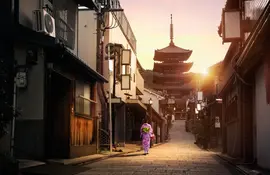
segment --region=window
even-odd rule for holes
[[[90,84],[89,84],[82,82],[76,81],[75,105],[75,113],[77,114],[90,116],[91,112],[90,110],[91,106],[91,101],[90,103],[91,95],[91,88]]]

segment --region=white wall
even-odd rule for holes
[[[91,10],[79,10],[79,28],[78,37],[79,35],[78,42],[78,56],[86,62],[92,69],[96,70],[96,49],[97,45],[96,30],[97,24],[95,12]]]
[[[160,100],[164,97],[159,96],[159,95],[154,93],[147,89],[144,89],[144,95],[140,96],[142,97],[142,102],[146,104],[149,104],[149,99],[151,98],[153,102],[152,104],[152,108],[158,113],[160,114],[161,111],[159,109],[159,100]]]
[[[119,82],[116,86],[116,96],[121,97],[124,102],[126,99],[126,95],[125,97],[124,93],[128,93],[132,95],[130,98],[133,99],[137,98],[136,97],[136,77],[134,82],[134,73],[136,76],[137,63],[137,58],[134,52],[132,50],[131,63],[131,90],[125,91],[127,90],[123,91],[121,89],[121,85]],[[111,29],[110,28],[108,38],[109,36],[109,42],[112,43],[117,43],[122,44],[125,48],[126,49],[131,49],[130,45],[129,45],[127,40],[121,30],[120,27],[116,27],[116,28]],[[112,16],[110,13],[110,21],[112,21]],[[106,60],[104,64],[110,64]],[[107,77],[110,75],[105,75],[103,76]],[[104,66],[104,68],[108,67],[109,66]],[[106,73],[108,74],[109,73],[105,71],[105,73]],[[106,46],[106,43],[105,44]]]
[[[144,80],[141,74],[137,68],[136,74],[136,78],[135,76],[136,81],[136,85],[139,90],[143,93],[144,93]]]
[[[270,105],[267,105],[266,100],[266,92],[264,78],[264,66],[260,67],[256,73],[256,77],[255,96],[255,112],[257,127],[256,125],[257,131],[256,130],[257,137],[256,135],[257,141],[257,156],[258,164],[262,167],[270,169],[270,150],[269,152],[270,144],[270,138],[269,140],[270,129],[269,124],[270,126]]]

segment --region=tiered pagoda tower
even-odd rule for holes
[[[173,25],[172,16],[171,14],[170,35],[170,41],[169,46],[162,49],[155,50],[154,60],[153,79],[153,83],[155,84],[154,88],[159,91],[166,91],[169,96],[175,99],[176,104],[175,105],[176,109],[175,114],[176,119],[180,117],[183,109],[185,109],[186,99],[192,89],[193,88],[188,85],[192,78],[192,75],[188,73],[186,74],[184,73],[189,71],[193,64],[192,62],[188,63],[186,62],[192,54],[192,50],[187,50],[182,48],[175,45],[173,39]]]

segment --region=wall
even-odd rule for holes
[[[144,80],[138,69],[136,71],[136,78],[135,76],[136,80],[136,86],[143,94],[144,92]]]
[[[79,38],[78,39],[78,56],[86,62],[92,69],[96,70],[96,49],[97,45],[96,30],[97,24],[95,12],[90,10],[79,10],[79,30],[78,34]]]
[[[36,10],[40,9],[40,8],[39,4],[40,0],[19,0],[19,23],[22,25],[31,29],[33,28],[33,19],[32,21],[33,15],[33,11]],[[75,35],[75,44],[74,49],[69,49],[73,54],[77,55],[77,31],[77,17],[75,17],[76,21],[75,22],[75,29],[74,27]],[[76,13],[77,14],[78,10]]]
[[[25,157],[23,156],[35,155],[42,156],[43,152],[43,130],[44,122],[43,118],[44,110],[44,69],[45,69],[43,56],[40,54],[38,54],[38,64],[30,67],[28,71],[28,84],[26,89],[18,89],[17,94],[17,106],[21,111],[21,116],[18,117],[16,121],[15,140],[15,145],[19,146],[16,151],[16,155]],[[15,51],[15,57],[17,60],[19,65],[24,65],[25,63],[26,53],[25,46],[21,44],[17,44]]]
[[[266,168],[270,169],[270,154],[269,149],[270,145],[270,141],[268,137],[270,133],[269,123],[270,121],[270,107],[266,102],[266,93],[264,81],[264,72],[263,67],[264,66],[260,67],[256,73],[255,97],[255,112],[257,127],[257,137],[257,156],[258,164],[263,167]]]
[[[136,97],[136,76],[134,81],[134,74],[136,75],[137,65],[137,58],[134,52],[132,50],[131,63],[131,90],[126,91],[122,91],[121,89],[121,85],[120,83],[116,84],[116,96],[121,97],[124,102],[126,99],[126,95],[125,97],[124,93],[128,93],[132,95],[130,98],[133,99],[137,98]],[[115,28],[109,30],[109,34],[106,36],[109,38],[109,42],[112,43],[117,43],[122,44],[125,48],[126,49],[131,49],[131,48],[127,40],[121,30],[119,26]],[[109,64],[107,60],[103,63],[106,64],[103,68],[108,68],[108,66],[105,66],[108,65]],[[109,77],[109,72],[105,72],[105,77]],[[109,18],[111,22],[113,18],[111,14]],[[106,46],[106,43],[105,44]]]
[[[142,102],[145,104],[149,104],[149,99],[151,98],[153,102],[152,107],[156,112],[160,114],[161,110],[160,112],[159,101],[160,100],[164,97],[162,97],[154,93],[147,89],[144,89],[144,95],[140,97],[142,97]]]

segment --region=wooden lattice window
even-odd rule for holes
[[[91,96],[91,85],[87,83],[78,81],[76,81],[75,100],[75,113],[79,115],[90,116],[91,114],[91,100],[90,102]]]

